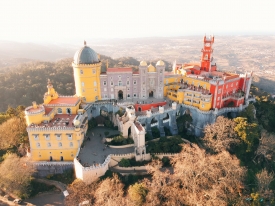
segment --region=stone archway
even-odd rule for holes
[[[100,115],[106,117],[108,116],[108,110],[105,106],[101,106],[100,109]]]
[[[123,92],[124,91],[120,90],[118,92],[118,99],[121,100],[123,99]]]
[[[154,93],[152,89],[149,93],[149,98],[154,97]]]

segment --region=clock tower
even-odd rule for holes
[[[212,50],[212,45],[214,42],[214,36],[212,36],[208,37],[204,36],[204,45],[202,50],[201,65],[201,70],[204,71],[210,72],[211,70],[211,64],[213,57],[212,59],[213,48]]]

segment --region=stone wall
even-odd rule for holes
[[[84,167],[83,167],[75,157],[74,162],[74,163],[76,178],[78,178],[82,180],[86,183],[89,184],[92,182],[96,181],[99,177],[104,175],[108,169],[109,167],[108,165],[111,159],[111,155],[108,155],[103,164],[100,164],[96,166]]]
[[[33,165],[37,171],[35,175],[35,176],[40,177],[45,177],[48,175],[61,174],[65,171],[69,169],[73,169],[74,163],[72,162],[35,162]]]

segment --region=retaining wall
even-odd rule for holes
[[[72,162],[34,162],[33,165],[34,167],[37,171],[35,175],[35,176],[40,177],[44,177],[48,175],[58,174],[62,174],[65,171],[69,169],[73,169],[74,163]]]
[[[128,144],[126,145],[121,145],[117,146],[113,145],[107,145],[111,148],[123,148],[134,147],[134,144]]]

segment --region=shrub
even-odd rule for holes
[[[171,166],[169,157],[164,156],[162,159],[162,166],[165,167],[170,167]]]
[[[155,138],[159,138],[160,136],[160,132],[158,128],[157,127],[153,127],[152,129],[151,127],[152,132],[152,136]]]
[[[166,136],[172,136],[172,133],[169,131],[171,130],[166,127],[164,127],[164,131]]]
[[[182,139],[178,136],[174,136],[170,138],[161,137],[159,141],[154,142],[150,142],[148,143],[147,152],[150,153],[177,153],[181,151],[181,146],[178,144],[181,144],[183,142]]]
[[[108,128],[113,128],[113,124],[110,120],[106,119],[104,122],[104,126]]]
[[[134,142],[132,138],[124,138],[124,137],[120,135],[121,136],[118,136],[114,137],[110,143],[110,145],[114,145],[117,146],[122,145],[133,144]]]
[[[150,133],[146,133],[145,136],[145,141],[149,141],[153,139],[153,137]]]
[[[94,118],[90,118],[92,119],[88,121],[88,127],[90,131],[91,129],[96,127],[97,125],[96,119],[93,117]]]
[[[123,157],[119,163],[119,166],[122,167],[131,167],[131,165],[129,159],[125,159]]]

